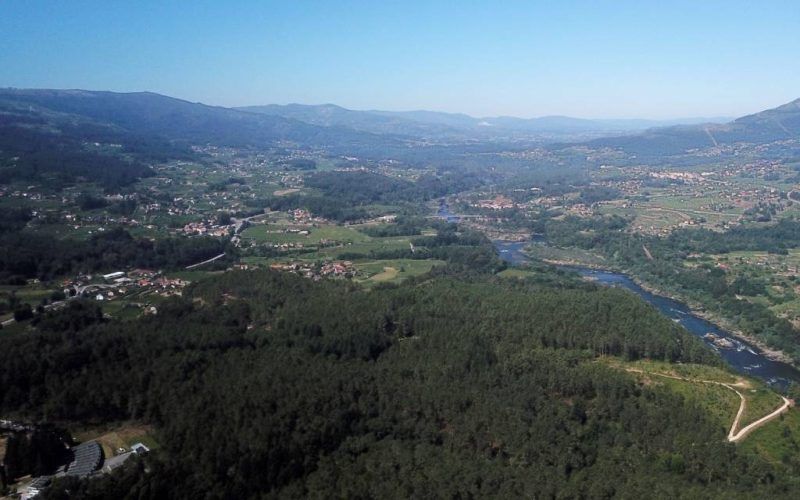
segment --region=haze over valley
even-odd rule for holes
[[[419,2],[406,5],[252,2],[230,5],[143,2],[138,6],[11,2],[0,4],[0,55],[6,70],[0,80],[0,495],[2,499],[502,498],[796,498],[800,487],[800,199],[800,79],[787,62],[798,52],[798,10],[791,2],[659,5],[568,2],[559,5]]]

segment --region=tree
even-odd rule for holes
[[[34,317],[34,313],[29,303],[23,303],[16,306],[13,315],[15,321],[20,322],[28,320]]]

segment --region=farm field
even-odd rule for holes
[[[410,277],[421,275],[431,270],[435,266],[440,265],[444,265],[444,261],[436,260],[391,259],[389,260],[378,260],[366,262],[356,262],[354,265],[360,274],[358,281],[370,286],[380,283],[392,282],[397,283],[402,281]]]
[[[411,242],[418,236],[399,236],[373,237],[358,230],[367,227],[379,227],[378,224],[349,225],[298,223],[290,221],[286,215],[281,213],[272,213],[268,217],[269,223],[252,225],[242,232],[243,241],[255,245],[266,245],[280,248],[290,253],[293,259],[306,261],[327,260],[345,258],[352,261],[355,254],[370,256],[374,253],[409,250]],[[274,258],[244,257],[242,262],[250,264],[263,264],[286,260],[284,256]],[[291,252],[302,248],[307,251],[301,253]]]
[[[242,239],[249,239],[259,242],[267,242],[279,245],[284,244],[296,244],[301,243],[305,246],[313,246],[325,242],[358,243],[369,241],[370,237],[348,226],[327,225],[315,227],[285,224],[263,224],[249,227],[242,232]],[[299,234],[305,231],[309,234]]]
[[[13,294],[23,302],[31,304],[33,306],[39,304],[42,299],[50,298],[51,294],[56,291],[56,287],[48,287],[37,284],[32,284],[28,285],[17,286],[11,285],[0,285],[0,297],[4,297]]]
[[[769,222],[769,218],[761,221],[762,210],[770,212],[773,220],[777,215],[790,216],[798,212],[800,207],[788,200],[786,194],[794,189],[795,172],[785,168],[779,173],[771,172],[779,178],[768,180],[762,171],[759,175],[730,175],[725,165],[704,165],[691,174],[684,172],[661,172],[661,176],[694,175],[687,180],[671,176],[667,186],[650,186],[646,180],[638,185],[620,183],[621,190],[626,195],[612,200],[602,201],[594,206],[594,214],[623,216],[633,221],[631,228],[636,231],[652,234],[665,234],[678,227],[687,226],[703,227],[715,230],[722,230],[729,225],[744,221]],[[615,181],[606,181],[614,185]]]
[[[371,252],[395,251],[400,250],[409,250],[413,237],[386,237],[382,238],[371,238],[367,241],[334,247],[327,247],[319,248],[316,255],[323,258],[341,258],[341,256],[348,254],[361,254],[369,256]]]
[[[734,222],[742,215],[744,208],[731,205],[727,200],[718,193],[705,193],[699,196],[688,193],[684,195],[676,194],[662,194],[652,195],[645,201],[637,201],[633,204],[619,201],[601,204],[598,208],[598,212],[607,215],[618,215],[633,218],[633,227],[646,232],[672,228],[682,224],[713,228],[718,227],[722,224]]]
[[[156,449],[160,446],[153,436],[153,430],[149,426],[132,424],[122,425],[83,430],[75,433],[74,438],[80,442],[84,442],[94,440],[100,444],[106,457],[111,457],[119,454],[119,450],[123,448],[127,451],[131,449],[131,446],[140,442],[152,450]]]
[[[750,302],[763,304],[779,316],[785,318],[800,326],[800,277],[800,249],[789,249],[785,255],[760,251],[739,251],[723,254],[703,256],[699,259],[687,260],[685,264],[690,266],[705,262],[727,269],[731,281],[744,280],[754,285],[742,291],[741,298]]]

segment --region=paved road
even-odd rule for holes
[[[189,270],[206,264],[217,260],[225,256],[226,255],[224,252],[216,256],[206,260],[192,265],[186,266],[185,270]]]

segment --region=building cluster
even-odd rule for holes
[[[199,222],[191,222],[187,224],[182,228],[182,232],[187,235],[197,235],[221,237],[227,236],[234,227],[233,225],[219,225],[209,221],[201,221]]]
[[[707,172],[699,174],[694,172],[680,171],[663,171],[659,172],[650,172],[650,177],[657,179],[665,179],[669,180],[680,181],[691,184],[696,183],[701,183],[705,182],[707,177],[708,177],[714,174]]]
[[[304,210],[301,208],[291,211],[293,221],[299,223],[310,223],[313,218],[308,210]]]
[[[148,293],[155,293],[165,297],[175,295],[180,296],[189,282],[179,278],[167,278],[159,272],[145,269],[135,269],[127,272],[118,271],[98,276],[92,275],[83,275],[70,279],[64,280],[62,284],[66,296],[80,296],[92,298],[98,301],[108,301],[131,296],[137,296]]]
[[[503,195],[499,195],[494,198],[486,200],[479,200],[477,204],[478,208],[483,208],[495,210],[500,210],[514,208],[515,204],[511,199]]]
[[[324,277],[341,278],[350,278],[356,275],[357,271],[352,262],[348,261],[332,261],[319,264],[321,263],[298,262],[280,263],[272,264],[270,268],[276,270],[295,273],[310,279],[318,280]]]
[[[52,483],[53,479],[63,477],[75,477],[80,479],[93,478],[106,474],[123,465],[127,460],[136,455],[143,455],[151,450],[142,443],[135,443],[130,450],[116,450],[120,453],[110,457],[105,457],[101,445],[96,441],[87,441],[69,449],[69,462],[59,467],[53,475],[45,475],[32,478],[31,481],[21,487],[19,493],[20,500],[31,500],[36,498]]]

